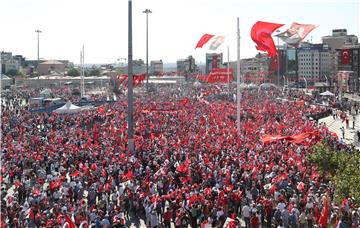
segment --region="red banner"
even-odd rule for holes
[[[211,83],[216,83],[218,82],[222,83],[226,83],[233,80],[233,69],[229,69],[229,75],[227,68],[213,68],[209,75],[199,75],[197,78],[201,81]]]
[[[341,63],[342,65],[346,65],[350,64],[350,59],[351,61],[350,54],[350,49],[342,49],[341,52]]]
[[[138,75],[133,75],[133,86],[137,86],[141,84],[141,82],[145,80],[145,74],[136,74]],[[121,74],[123,75],[118,75],[117,77],[119,81],[119,84],[125,86],[123,87],[127,87],[128,81],[128,75],[126,74]]]
[[[286,140],[289,142],[297,144],[301,144],[306,139],[319,134],[320,133],[316,131],[312,131],[312,132],[303,133],[295,135],[289,136],[281,136],[277,135],[277,136],[266,135],[260,140],[264,143],[268,143],[274,142],[285,139]]]

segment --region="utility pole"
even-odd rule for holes
[[[43,31],[39,30],[34,31],[37,33],[37,72],[38,80],[40,75],[39,72],[39,34]]]
[[[132,44],[132,0],[129,0],[128,3],[128,98],[127,96],[128,102],[128,119],[127,117],[128,125],[128,151],[133,155],[135,151],[134,147],[133,128],[133,67],[132,69],[133,62],[132,57],[133,59],[132,52],[133,51]]]
[[[147,9],[142,13],[146,13],[146,89],[148,92],[148,84],[149,74],[148,70],[149,72],[148,59],[148,14],[153,12],[149,9]]]
[[[228,96],[230,99],[230,69],[229,54],[229,46],[227,46],[227,69],[228,85]]]
[[[241,77],[240,72],[240,33],[239,22],[239,18],[237,18],[237,98],[236,96],[237,104],[237,128],[239,136],[240,137],[241,137],[240,118],[240,104],[241,99],[240,86]]]

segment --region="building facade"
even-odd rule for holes
[[[17,71],[21,69],[21,63],[16,57],[15,59],[11,52],[1,52],[1,62],[2,72],[3,74],[7,74],[11,71]]]
[[[155,75],[159,75],[163,74],[163,61],[161,60],[153,60],[152,62],[151,60],[150,67],[150,74]]]
[[[210,73],[213,68],[221,68],[223,64],[223,54],[221,53],[206,53],[206,64],[205,73],[208,74]]]
[[[350,93],[351,92],[356,92],[360,91],[360,44],[356,44],[358,45],[344,45],[343,48],[339,49],[336,50],[337,58],[337,63],[338,69],[337,67],[338,72],[349,72],[349,76],[347,80],[347,85]]]
[[[315,82],[328,81],[330,76],[333,64],[332,60],[333,60],[332,54],[331,50],[327,44],[317,44],[303,43],[302,46],[297,49],[298,70],[298,74],[299,80],[305,78],[309,82]]]
[[[323,44],[327,44],[331,50],[341,49],[344,45],[354,45],[358,43],[358,37],[354,35],[348,35],[346,29],[334,29],[331,36],[326,36],[322,37],[322,40]]]
[[[180,75],[185,75],[189,74],[194,73],[197,71],[197,67],[195,63],[195,58],[194,60],[193,56],[189,56],[185,59],[181,59],[177,60],[177,74]]]
[[[46,61],[39,64],[38,71],[40,75],[45,75],[50,74],[53,72],[55,72],[59,74],[64,74],[65,72],[65,64],[61,62],[54,60],[48,60],[50,61]]]
[[[273,80],[270,74],[270,67],[269,63],[271,59],[264,54],[257,54],[256,57],[252,58],[242,59],[240,61],[240,72],[244,83],[260,83],[273,81]],[[236,68],[236,62],[230,65],[234,68],[235,68]],[[236,73],[235,69],[234,70]]]

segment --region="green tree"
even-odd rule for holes
[[[92,69],[89,71],[89,75],[92,76],[100,76],[100,72],[101,73],[99,69]]]
[[[321,174],[330,178],[335,185],[335,200],[338,204],[346,197],[353,197],[358,204],[360,204],[360,153],[357,149],[352,149],[351,152],[345,151],[341,151],[337,150],[328,144],[326,140],[313,147],[313,153],[308,156],[308,160],[312,163],[318,166],[318,170]]]
[[[80,72],[79,69],[75,68],[70,68],[67,73],[69,76],[80,76]]]
[[[23,76],[23,75],[19,70],[13,69],[11,69],[7,71],[6,74],[6,75],[11,76]]]

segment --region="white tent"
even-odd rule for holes
[[[326,91],[320,94],[322,96],[334,96],[334,94],[329,91]]]
[[[40,92],[40,96],[45,97],[43,98],[47,98],[51,97],[51,90],[47,89],[44,89],[44,90]]]
[[[74,105],[70,102],[67,102],[65,105],[59,108],[54,111],[55,113],[64,114],[70,114],[79,112],[83,109],[81,107]]]

